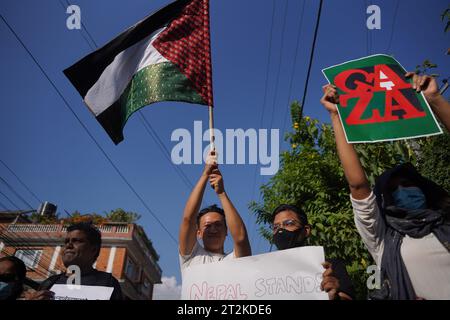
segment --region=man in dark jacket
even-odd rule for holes
[[[98,257],[101,246],[101,234],[99,230],[90,223],[78,223],[68,227],[64,245],[62,249],[62,260],[66,268],[72,267],[80,272],[80,281],[79,285],[90,286],[113,287],[113,291],[109,300],[122,300],[122,295],[120,286],[117,280],[109,273],[98,271],[92,267]],[[79,283],[72,283],[73,274],[61,273],[63,274],[52,276],[43,282],[38,291],[33,294],[29,299],[36,300],[42,300],[53,299],[54,295],[51,290],[53,285],[70,285]]]

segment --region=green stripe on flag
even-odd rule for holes
[[[198,93],[192,88],[190,80],[183,74],[179,70],[175,65],[170,62],[164,62],[157,64],[149,65],[138,72],[134,75],[121,97],[111,106],[97,116],[98,120],[114,142],[116,144],[123,140],[123,130],[129,117],[136,111],[145,106],[156,102],[167,101],[178,101],[205,105],[206,103]]]
[[[176,66],[169,62],[165,62],[148,66],[138,72],[133,78],[120,99],[121,106],[125,112],[125,123],[131,115],[133,113],[142,107],[160,101],[180,101],[199,104],[205,104],[200,95],[193,89],[185,75],[180,72]]]

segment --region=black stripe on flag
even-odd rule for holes
[[[110,65],[116,56],[121,52],[137,43],[157,30],[168,24],[171,21],[179,16],[184,8],[192,0],[178,0],[173,2],[156,12],[148,16],[128,29],[104,46],[88,55],[64,71],[64,73],[83,98],[83,100],[89,90],[97,81],[108,65]]]

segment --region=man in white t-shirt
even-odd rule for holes
[[[242,220],[225,191],[222,175],[218,169],[217,162],[217,157],[214,151],[211,151],[203,172],[197,183],[191,193],[185,207],[179,233],[179,250],[181,271],[183,272],[187,267],[198,264],[205,264],[220,261],[226,259],[237,258],[251,255],[251,250],[246,229]],[[199,211],[205,189],[208,181],[220,200],[223,210],[215,205],[203,209]],[[224,251],[224,244],[227,234],[228,227],[234,243],[233,252],[227,255]],[[197,241],[199,240],[203,241],[203,246]]]

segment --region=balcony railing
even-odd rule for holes
[[[11,232],[20,233],[42,232],[60,232],[61,228],[61,225],[49,225],[19,224],[12,224],[7,227],[7,231]]]
[[[127,225],[119,225],[121,226],[116,226],[116,232],[119,233],[128,233],[129,231],[129,226]]]
[[[67,232],[67,226],[62,225],[58,224],[59,225],[27,224],[11,224],[7,226],[7,231],[17,233],[41,233],[60,232],[64,233]],[[130,229],[128,225],[117,225],[119,226],[111,225],[102,225],[97,228],[103,233],[120,233],[124,234],[129,233]]]

